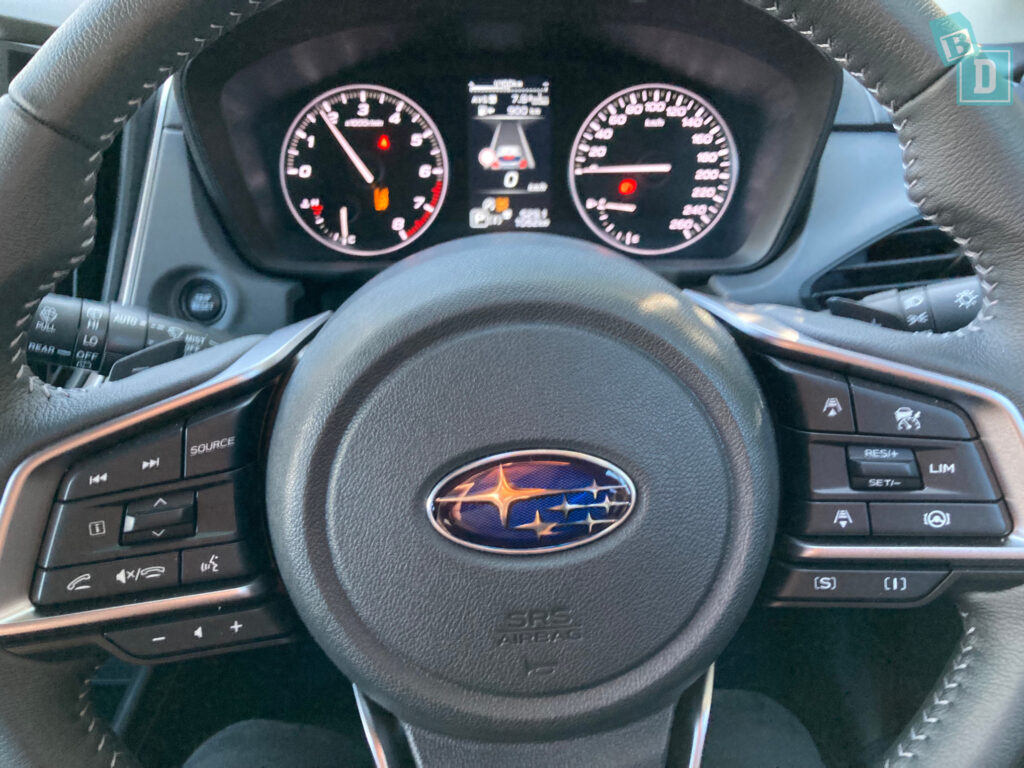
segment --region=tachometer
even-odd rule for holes
[[[643,84],[620,91],[601,103],[585,120],[573,144],[569,170],[569,186],[578,211],[588,225],[601,239],[622,250],[642,256],[656,256],[684,249],[704,236],[720,221],[730,201],[737,179],[738,159],[734,138],[720,114],[703,98],[683,88],[664,84]]]
[[[281,183],[288,206],[300,225],[312,236],[331,249],[354,256],[368,257],[386,254],[407,245],[423,234],[437,216],[445,197],[448,181],[448,158],[440,132],[424,110],[405,95],[378,85],[346,85],[320,95],[303,108],[287,132],[281,154]]]

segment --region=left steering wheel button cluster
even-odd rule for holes
[[[31,597],[38,606],[109,598],[136,592],[240,578],[254,573],[257,560],[244,536],[255,527],[247,524],[257,506],[259,487],[249,466],[257,459],[268,396],[266,389],[237,400],[205,409],[181,422],[161,426],[77,462],[66,473],[48,526]]]
[[[52,570],[38,570],[32,596],[33,601],[38,605],[49,605],[88,600],[172,587],[179,584],[179,552],[171,552]]]

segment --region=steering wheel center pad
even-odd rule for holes
[[[329,656],[366,691],[418,726],[479,737],[551,734],[630,719],[664,705],[704,671],[731,637],[759,588],[774,533],[778,482],[773,432],[756,380],[733,340],[714,320],[641,265],[595,246],[551,236],[497,235],[457,240],[406,260],[369,283],[339,310],[304,352],[282,396],[271,444],[267,485],[272,539],[283,578],[304,621]],[[511,450],[580,452],[620,466],[636,485],[634,512],[606,536],[574,549],[510,556],[463,547],[434,531],[423,507],[433,485],[461,465]],[[549,631],[565,623],[573,631]]]

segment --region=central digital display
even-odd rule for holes
[[[468,82],[469,122],[469,227],[475,231],[521,229],[525,230],[548,229],[551,225],[551,156],[550,83],[544,79],[497,78],[488,80],[476,80]]]

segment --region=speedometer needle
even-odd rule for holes
[[[593,164],[576,170],[576,174],[608,174],[631,173],[670,173],[673,166],[669,163],[652,163],[650,164],[632,164],[599,166]]]
[[[326,112],[321,108],[320,113],[326,125],[355,167],[365,182],[371,185],[374,183],[374,177],[369,169],[334,123],[329,120]]]

